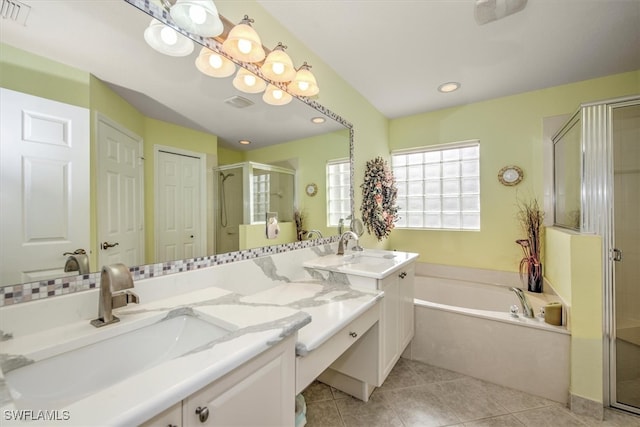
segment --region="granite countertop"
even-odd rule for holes
[[[113,311],[121,322],[101,328],[94,328],[87,320],[2,342],[0,361],[3,376],[0,380],[1,410],[28,409],[52,409],[69,411],[70,419],[58,421],[60,425],[132,425],[141,423],[159,413],[256,356],[278,342],[298,331],[296,352],[301,357],[319,346],[336,332],[377,302],[382,296],[382,292],[358,290],[345,284],[332,281],[317,280],[277,284],[266,290],[250,295],[242,295],[223,289],[211,287],[144,304],[133,305]],[[4,376],[18,368],[113,336],[117,336],[150,324],[180,315],[188,315],[211,321],[230,331],[221,337],[203,343],[197,349],[144,370],[110,386],[71,401],[61,401],[51,408],[34,407],[33,402],[14,400]],[[94,365],[99,366],[102,361],[96,360]],[[51,426],[51,420],[42,423]],[[3,424],[10,425],[5,417]]]

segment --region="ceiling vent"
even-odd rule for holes
[[[26,21],[28,16],[30,12],[31,6],[21,2],[14,0],[1,0],[0,15],[3,19],[8,19],[12,21],[16,22],[22,25],[26,25]]]
[[[251,100],[245,98],[240,96],[234,96],[229,98],[224,101],[227,104],[239,109],[248,107],[254,104]]]

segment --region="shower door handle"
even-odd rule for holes
[[[612,256],[613,261],[620,262],[621,262],[623,258],[623,254],[622,251],[616,248],[614,248],[613,250],[612,248],[613,258]]]

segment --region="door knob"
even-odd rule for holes
[[[119,245],[119,243],[118,242],[114,243],[110,243],[105,241],[106,242],[101,243],[100,247],[101,247],[102,250],[106,250],[106,249],[114,247]]]

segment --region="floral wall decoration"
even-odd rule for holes
[[[371,234],[375,235],[379,241],[388,236],[393,228],[398,218],[397,214],[398,208],[396,204],[397,194],[397,189],[392,171],[385,160],[380,157],[367,161],[363,185],[361,185],[363,198],[363,203],[361,207],[361,211],[362,219],[367,230]]]

